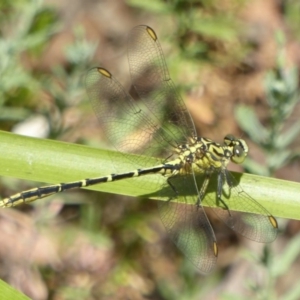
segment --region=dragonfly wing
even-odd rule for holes
[[[194,181],[191,177],[193,175],[186,175],[170,178],[169,180],[175,188],[177,193],[176,198],[173,191],[174,197],[167,201],[158,201],[158,207],[162,221],[171,239],[183,253],[201,272],[206,274],[210,272],[215,266],[217,258],[217,242],[212,228],[209,222],[205,212],[201,205],[196,205],[197,194],[195,190]],[[180,187],[184,186],[188,193],[183,194],[183,188]]]
[[[153,115],[158,115],[164,112],[164,120],[168,130],[163,132],[166,136],[166,140],[175,141],[179,144],[185,143],[188,137],[194,136],[196,133],[193,121],[182,99],[176,90],[173,82],[170,77],[161,46],[154,30],[147,26],[142,25],[134,28],[130,33],[128,41],[128,58],[132,83],[139,96],[143,99],[145,105]],[[180,136],[178,138],[178,132],[180,132]]]
[[[86,79],[86,89],[93,108],[108,141],[126,157],[132,160],[131,156],[125,154],[130,153],[143,154],[143,156],[136,156],[132,162],[135,167],[148,167],[153,165],[153,160],[148,163],[146,156],[153,156],[157,149],[161,143],[161,139],[158,133],[160,126],[152,120],[147,111],[141,108],[136,101],[134,101],[114,76],[110,72],[103,68],[92,68],[87,74]],[[157,159],[157,164],[161,163],[161,160]],[[155,142],[154,138],[158,139]]]
[[[207,204],[213,207],[217,201],[222,208],[212,209],[222,221],[228,226],[235,231],[247,238],[259,242],[268,243],[273,241],[276,239],[278,232],[278,227],[276,219],[260,204],[244,191],[240,185],[236,183],[236,181],[232,175],[227,170],[226,176],[230,176],[231,187],[224,183],[223,190],[222,199],[218,201],[217,197],[213,197],[211,194],[206,196],[205,200]],[[247,212],[242,212],[246,210]]]
[[[173,83],[169,76],[163,53],[155,33],[149,26],[137,26],[131,31],[128,41],[128,57],[132,82],[142,101],[135,100],[125,91],[123,87],[110,72],[102,68],[94,68],[89,71],[86,77],[86,87],[91,103],[109,141],[119,152],[126,152],[140,154],[147,156],[157,156],[170,157],[177,144],[186,143],[188,138],[195,135],[195,130],[193,122],[182,99],[177,93]],[[140,157],[141,163],[135,166],[146,167],[144,158]]]

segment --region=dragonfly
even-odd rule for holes
[[[166,201],[158,201],[158,208],[160,216],[169,236],[186,257],[191,262],[204,274],[210,273],[216,265],[218,250],[217,240],[203,204],[205,197],[205,202],[227,226],[248,239],[259,242],[268,243],[276,239],[278,228],[276,219],[260,204],[246,192],[227,169],[229,162],[240,164],[246,159],[249,150],[245,141],[229,134],[225,136],[223,145],[210,139],[198,136],[193,120],[184,102],[177,91],[169,73],[161,46],[154,30],[150,26],[141,25],[132,29],[128,38],[128,57],[132,86],[139,99],[133,99],[120,83],[106,68],[100,67],[93,68],[86,74],[86,89],[92,106],[109,142],[121,153],[123,158],[133,167],[130,171],[118,172],[98,177],[40,187],[21,192],[4,199],[0,200],[0,207],[12,207],[24,203],[28,203],[67,190],[126,179],[149,175],[149,180],[156,184],[162,195],[168,195]],[[212,180],[216,180],[216,189],[211,193],[210,186]],[[163,183],[159,179],[164,178]]]

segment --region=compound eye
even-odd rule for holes
[[[247,155],[247,151],[246,153],[243,148],[241,146],[237,145],[233,148],[233,154],[231,158],[232,161],[237,164],[241,164],[245,159]]]
[[[224,139],[224,141],[225,145],[230,146],[234,145],[232,143],[236,141],[236,139],[233,135],[229,134],[227,134]]]

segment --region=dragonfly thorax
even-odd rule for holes
[[[179,158],[183,165],[190,165],[195,164],[201,171],[205,171],[211,169],[219,169],[226,168],[229,162],[231,161],[237,164],[242,163],[245,159],[248,153],[248,146],[244,140],[235,138],[233,135],[226,135],[224,139],[224,144],[222,145],[211,140],[206,138],[200,137],[194,137],[190,139],[190,143],[178,145],[177,152],[179,154]]]

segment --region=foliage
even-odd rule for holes
[[[216,285],[220,285],[224,273],[218,272],[203,280],[189,264],[183,264],[179,274],[175,268],[176,258],[174,247],[163,250],[157,231],[158,225],[152,217],[155,208],[143,201],[130,201],[125,198],[114,200],[112,195],[88,193],[88,201],[83,201],[81,196],[66,193],[55,201],[38,201],[28,210],[35,225],[35,231],[52,230],[59,239],[60,253],[69,253],[71,264],[63,270],[49,262],[39,268],[52,293],[60,295],[63,299],[79,297],[92,297],[93,291],[91,286],[98,286],[98,295],[111,295],[118,289],[124,290],[134,282],[134,291],[143,288],[143,294],[153,294],[165,299],[198,299],[200,294],[204,298]],[[62,30],[58,11],[44,5],[41,0],[0,1],[0,80],[1,129],[9,131],[17,124],[36,116],[43,116],[50,130],[43,136],[58,140],[75,131],[73,126],[64,122],[64,115],[75,104],[82,107],[86,101],[82,78],[90,65],[89,61],[95,52],[97,43],[87,41],[82,27],[75,26],[71,42],[64,46],[61,60],[56,65],[52,65],[52,60],[44,56],[50,44]],[[243,45],[240,39],[244,29],[236,15],[246,1],[231,0],[225,1],[210,0],[206,1],[158,0],[153,1],[127,0],[129,4],[142,14],[155,16],[164,24],[172,24],[167,38],[161,43],[168,43],[177,56],[171,67],[172,74],[184,77],[185,87],[197,78],[202,63],[218,66],[239,65],[250,45]],[[48,182],[74,180],[95,175],[111,173],[110,152],[47,140],[18,137],[1,133],[2,149],[1,175]],[[282,37],[278,41],[279,55],[275,69],[268,72],[265,81],[266,93],[270,109],[268,127],[262,124],[253,110],[242,106],[237,109],[237,116],[241,128],[262,148],[267,159],[266,168],[250,159],[247,168],[253,172],[268,175],[297,157],[299,154],[288,149],[299,132],[298,121],[289,130],[284,127],[299,98],[297,88],[298,70],[285,67],[284,41]],[[299,211],[296,197],[298,186],[275,180],[244,175],[241,180],[245,186],[260,197],[270,211],[289,217],[295,217]],[[266,298],[272,294],[279,276],[285,273],[297,256],[297,236],[279,258],[266,250],[262,258],[248,256],[254,263],[261,263],[267,272],[266,278],[271,280],[270,285],[263,283],[259,286],[252,282],[248,282],[248,291],[261,294]],[[102,273],[85,272],[81,268],[83,264],[78,257],[92,253],[97,247],[115,243],[114,255],[122,257],[116,265],[105,259],[109,269]],[[112,185],[102,185],[106,192],[131,195],[137,195],[136,185],[126,182]],[[75,246],[81,251],[78,255],[68,252],[67,246],[79,231],[93,245]],[[297,33],[297,17],[293,8],[297,1],[287,1],[286,10]],[[4,178],[2,190],[10,186],[13,190],[23,190],[24,183]],[[299,289],[296,285],[284,299],[297,299]],[[33,248],[31,239],[27,251],[21,255],[27,259]],[[158,254],[164,251],[169,263],[162,263]],[[148,251],[154,257],[152,263],[142,257]],[[267,192],[282,193],[275,199],[271,195],[264,197]],[[122,156],[113,153],[113,158],[122,164]],[[63,225],[69,218],[72,230],[66,229]],[[72,288],[78,280],[84,289]],[[108,281],[98,283],[101,276]],[[35,153],[33,166],[30,154]],[[68,209],[78,217],[74,220]],[[287,205],[283,207],[283,201],[287,201]],[[18,240],[14,238],[14,248]],[[3,195],[11,192],[1,191]],[[238,296],[229,295],[230,299]]]
[[[62,123],[61,117],[66,109],[73,104],[70,99],[76,102],[82,95],[82,74],[87,68],[87,64],[94,52],[96,44],[89,43],[85,41],[83,29],[79,27],[74,29],[74,43],[67,46],[65,50],[66,66],[53,66],[48,73],[41,73],[40,67],[37,63],[41,60],[41,56],[48,46],[49,39],[54,37],[60,29],[57,13],[53,9],[43,5],[43,1],[37,0],[20,0],[12,3],[3,4],[2,10],[5,14],[5,18],[1,18],[0,49],[0,75],[2,79],[0,83],[0,99],[2,128],[10,129],[16,122],[33,117],[33,113],[37,115],[43,115],[49,124],[50,129],[49,136],[53,138],[58,136],[68,130]],[[45,93],[54,99],[54,104],[49,107],[39,100],[42,97],[46,98]]]
[[[29,300],[29,298],[22,294],[16,290],[15,290],[10,286],[4,282],[5,281],[0,280],[0,285],[1,297],[2,295],[3,299],[12,300]]]
[[[265,92],[267,103],[269,107],[269,113],[267,125],[263,125],[259,120],[255,111],[250,107],[243,105],[238,106],[236,110],[236,117],[241,127],[249,136],[262,150],[264,154],[266,162],[265,164],[259,164],[252,159],[248,159],[245,165],[251,172],[265,176],[269,176],[273,175],[275,171],[291,163],[300,157],[300,150],[291,150],[292,145],[299,135],[300,131],[300,120],[291,123],[291,117],[300,98],[298,83],[299,73],[297,67],[287,67],[285,48],[285,40],[282,32],[278,32],[277,36],[278,54],[275,68],[267,72],[264,82]],[[258,299],[273,299],[277,296],[274,292],[278,278],[286,273],[298,257],[298,253],[299,235],[291,239],[290,243],[281,253],[276,255],[271,253],[269,247],[264,247],[264,255],[259,262],[268,271],[268,283],[264,286],[250,282],[250,288],[258,295]],[[300,295],[300,290],[297,284],[289,288],[289,291],[280,299],[298,299]],[[286,206],[286,199],[282,198],[281,207]],[[276,202],[279,194],[275,193],[276,197]],[[286,189],[282,187],[283,191]]]
[[[237,108],[236,115],[238,121],[242,129],[249,135],[251,139],[261,147],[266,157],[266,165],[255,163],[254,160],[248,159],[246,165],[250,172],[266,176],[274,175],[274,171],[279,169],[286,165],[300,155],[300,152],[291,151],[289,148],[300,132],[300,121],[295,121],[293,125],[286,126],[296,106],[299,102],[298,77],[299,77],[298,70],[294,67],[286,67],[286,62],[284,48],[285,45],[282,33],[278,33],[278,57],[276,67],[267,73],[264,84],[267,102],[269,106],[269,117],[267,126],[262,125],[253,109],[242,105]]]

